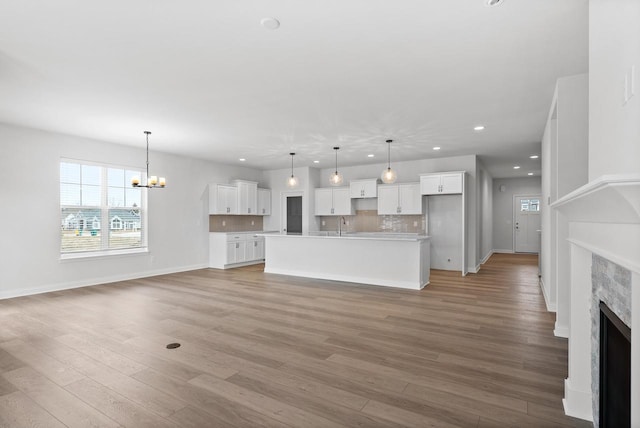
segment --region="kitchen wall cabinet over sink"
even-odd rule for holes
[[[209,187],[209,214],[237,214],[237,189],[235,186],[219,184],[211,184]]]
[[[422,196],[423,195],[454,194],[459,194],[463,193],[463,172],[446,172],[448,173],[426,174],[420,174],[420,188]]]
[[[353,206],[350,195],[350,189],[347,187],[337,187],[335,188],[319,188],[315,189],[315,215],[319,216],[340,215],[353,215]]]
[[[378,215],[411,215],[422,214],[422,196],[420,193],[420,183],[408,183],[406,184],[382,185],[378,186]]]
[[[359,180],[354,180],[350,181],[350,198],[373,198],[377,197],[378,179],[363,179]]]

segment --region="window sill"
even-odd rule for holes
[[[149,254],[148,247],[143,248],[127,249],[116,250],[94,251],[90,252],[68,253],[60,255],[60,262],[101,259],[103,258],[124,257],[134,255],[145,255]]]

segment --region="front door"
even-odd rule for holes
[[[539,232],[541,225],[540,205],[541,197],[538,195],[534,196],[516,196],[514,199],[514,230],[515,252],[538,253],[540,249],[540,237]]]

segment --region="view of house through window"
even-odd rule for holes
[[[71,160],[61,160],[60,167],[61,253],[91,252],[120,249],[140,248],[146,246],[146,227],[144,215],[145,205],[141,189],[130,187],[131,177],[143,175],[141,171],[123,167]]]

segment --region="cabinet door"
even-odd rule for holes
[[[462,173],[453,173],[449,174],[441,174],[441,193],[446,194],[458,194],[463,193],[463,184]]]
[[[377,200],[378,204],[378,215],[393,215],[398,214],[399,208],[399,203],[398,186],[396,185],[390,186],[386,185],[384,186],[378,186],[378,196]]]
[[[417,183],[413,184],[406,184],[398,185],[398,190],[400,211],[399,214],[407,215],[412,214],[422,214],[422,196],[420,190],[420,184]]]
[[[252,239],[245,242],[245,261],[252,261],[256,259],[256,254],[257,240],[253,239]]]
[[[236,191],[235,187],[224,185],[213,185],[210,189],[210,214],[235,214],[237,211]]]
[[[364,182],[362,181],[351,181],[350,184],[350,197],[353,198],[360,198],[364,197]]]
[[[315,215],[333,215],[333,189],[329,188],[319,188],[315,190]]]
[[[241,181],[237,181],[236,184],[238,195],[238,214],[251,215],[256,215],[257,209],[257,183],[247,182]]]
[[[333,206],[335,215],[353,215],[351,196],[350,198],[350,189],[346,187],[342,188],[333,188]]]
[[[373,179],[371,180],[367,180],[363,182],[363,186],[364,196],[366,198],[373,198],[377,197],[377,193],[378,185],[377,180]]]
[[[441,175],[427,175],[420,177],[420,190],[422,195],[429,195],[440,194]]]
[[[258,189],[258,204],[257,215],[271,215],[271,191],[268,189]]]
[[[246,241],[242,241],[238,242],[235,242],[235,263],[240,263],[246,261]]]
[[[237,262],[236,259],[236,246],[237,242],[228,242],[226,245],[226,264],[232,264]]]
[[[223,192],[226,209],[226,214],[238,214],[237,195],[237,188],[230,186],[224,186]]]
[[[256,249],[255,252],[255,259],[258,260],[264,260],[265,258],[265,238],[261,238],[256,241],[257,243]]]

